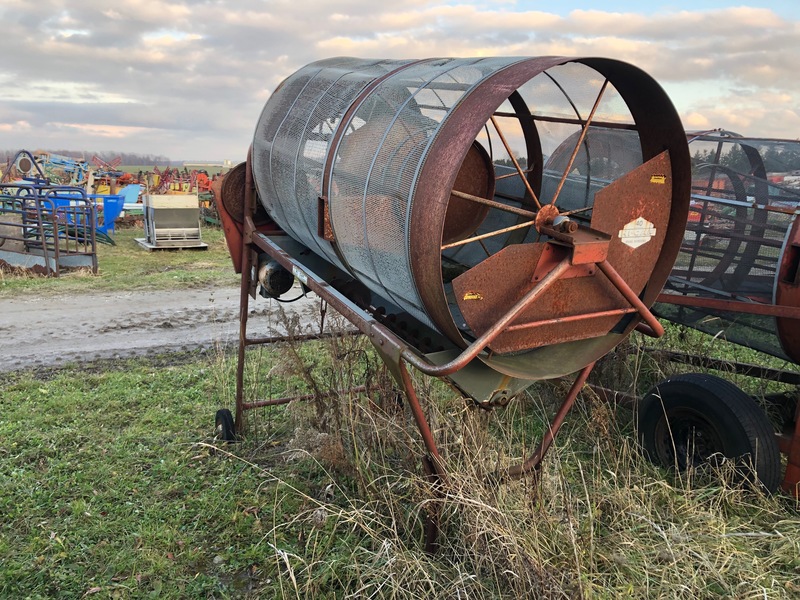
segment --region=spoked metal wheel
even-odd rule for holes
[[[571,269],[491,343],[483,362],[510,376],[534,379],[575,372],[613,347],[637,322],[637,310],[623,300],[618,283],[622,282],[634,296],[651,296],[683,234],[674,224],[686,183],[678,150],[656,152],[650,146],[651,124],[637,112],[611,114],[621,98],[610,77],[598,78],[575,98],[576,81],[592,70],[571,65],[566,71],[548,70],[512,94],[491,115],[466,155],[451,191],[444,222],[441,250],[441,268],[451,314],[461,336],[469,341],[487,333],[495,321],[573,252],[588,252],[577,259],[570,257]],[[542,90],[547,85],[554,93],[545,108],[531,101],[530,89]],[[595,262],[588,257],[593,243],[607,245],[607,253],[598,251]],[[472,166],[481,164],[478,154],[489,155],[490,171]],[[520,140],[524,141],[526,160],[517,157]]]
[[[253,140],[252,170],[259,197],[268,214],[290,237],[367,287],[386,311],[413,330],[416,323],[434,335],[432,347],[446,353],[466,348],[480,338],[491,339],[480,358],[505,375],[537,380],[579,371],[619,343],[647,309],[633,306],[630,296],[651,305],[668,275],[684,233],[691,172],[685,133],[675,109],[656,81],[631,65],[603,58],[507,58],[364,62],[354,59],[333,59],[309,65],[286,80],[266,105]],[[498,336],[492,330],[504,315],[513,315],[512,324]],[[549,275],[547,293],[526,296]],[[510,310],[524,298],[519,312]]]

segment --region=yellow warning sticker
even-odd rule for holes
[[[666,184],[667,177],[663,174],[653,174],[650,179],[650,182],[654,184],[659,184],[663,185]]]
[[[463,299],[464,301],[473,300],[482,300],[483,298],[482,294],[478,292],[467,292],[466,294],[465,292]]]

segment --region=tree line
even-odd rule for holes
[[[723,152],[717,160],[716,151],[716,145],[696,151],[692,156],[692,165],[694,172],[703,165],[718,164],[740,173],[749,173],[753,168],[747,155],[740,145],[734,141],[726,141]],[[800,170],[800,144],[773,144],[764,146],[755,146],[763,160],[765,169],[769,173],[784,173]]]
[[[171,166],[171,161],[168,157],[161,155],[124,152],[104,151],[86,151],[64,150],[38,149],[34,150],[28,149],[34,156],[45,152],[51,154],[63,156],[75,159],[81,159],[91,163],[92,157],[96,156],[105,162],[110,163],[117,158],[121,158],[120,166],[155,166],[162,167]],[[0,150],[0,162],[5,164],[17,154],[18,150]]]

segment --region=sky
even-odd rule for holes
[[[490,1],[270,0],[114,0],[1,0],[0,5],[0,150],[68,149],[106,152],[119,151],[168,156],[171,160],[243,161],[261,110],[280,80],[311,61],[329,57],[400,58],[561,55],[610,57],[635,64],[655,78],[671,97],[687,130],[722,128],[753,136],[800,138],[800,78],[796,64],[800,55],[800,13],[796,0],[755,1],[693,0],[652,1],[612,0],[579,1],[497,0]]]

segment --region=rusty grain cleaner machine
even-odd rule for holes
[[[217,413],[224,430],[242,429],[244,411],[270,402],[244,402],[242,388],[245,347],[267,341],[247,337],[247,306],[257,286],[274,298],[288,291],[295,278],[330,304],[370,339],[405,394],[427,451],[423,464],[430,475],[446,481],[446,467],[408,374],[408,365],[428,375],[444,378],[478,404],[504,402],[534,381],[579,373],[535,453],[501,475],[521,476],[537,468],[596,361],[623,340],[642,320],[656,331],[664,331],[649,309],[670,273],[684,236],[691,179],[686,137],[670,100],[651,77],[629,64],[602,58],[495,58],[407,60],[328,59],[308,65],[287,78],[272,95],[259,118],[248,160],[232,171],[221,186],[218,206],[236,270],[242,272],[240,349],[235,417]],[[625,131],[638,142],[631,156],[597,155],[593,175],[571,168],[587,134],[597,130]],[[547,159],[573,135],[575,141],[556,171]]]

